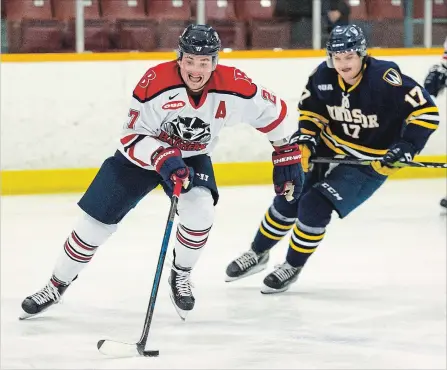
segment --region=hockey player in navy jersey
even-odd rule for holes
[[[447,86],[447,36],[444,45],[444,53],[442,59],[439,64],[437,64],[431,67],[428,74],[425,79],[424,86],[428,93],[436,98],[440,93],[441,95],[443,91]],[[440,203],[441,206],[447,208],[447,198],[443,198]]]
[[[44,288],[25,298],[22,303],[23,319],[36,315],[59,301],[61,296],[93,257],[98,248],[114,233],[121,220],[137,205],[139,201],[160,184],[170,197],[175,182],[181,182],[183,186],[177,209],[179,218],[174,249],[173,265],[169,275],[170,295],[175,308],[183,319],[193,309],[195,302],[190,283],[190,274],[207,242],[214,218],[214,209],[219,197],[210,155],[217,142],[220,131],[224,128],[244,121],[266,135],[274,147],[272,159],[274,165],[273,178],[275,193],[293,200],[300,194],[304,177],[300,162],[301,157],[298,144],[288,144],[290,134],[286,129],[287,105],[282,99],[267,89],[255,83],[243,72],[237,68],[218,64],[218,54],[221,44],[218,34],[212,27],[205,25],[189,25],[179,39],[178,58],[151,68],[145,73],[134,89],[127,121],[124,125],[119,147],[115,154],[105,160],[95,178],[78,204],[83,211],[79,221],[66,240],[50,280]],[[132,253],[129,246],[123,246],[123,253]],[[158,248],[160,242],[154,241],[151,248]]]
[[[290,141],[299,145],[302,153],[302,166],[306,176],[303,190],[297,202],[293,204],[286,202],[280,197],[276,197],[266,213],[249,250],[230,263],[226,270],[226,281],[232,281],[258,272],[266,268],[269,257],[269,250],[292,230],[285,262],[277,267],[265,277],[261,293],[276,293],[285,291],[296,281],[303,267],[322,241],[334,211],[343,219],[375,193],[396,169],[391,167],[395,162],[409,161],[424,148],[429,137],[437,127],[439,120],[438,110],[428,92],[409,77],[403,74],[394,62],[375,59],[367,55],[366,41],[362,29],[355,25],[334,27],[327,44],[327,60],[319,65],[310,76],[299,103],[299,128]],[[325,165],[313,165],[309,160],[312,156],[329,157],[338,155],[373,161],[371,166]]]

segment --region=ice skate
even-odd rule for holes
[[[51,306],[56,303],[60,302],[62,296],[69,285],[64,283],[60,282],[53,277],[47,284],[46,286],[37,292],[29,296],[24,299],[21,305],[23,311],[19,318],[22,320],[32,317],[46,310]]]
[[[229,264],[226,270],[226,276],[225,281],[229,282],[243,278],[252,275],[261,271],[265,269],[269,260],[269,251],[259,254],[251,249],[244,253]]]
[[[293,267],[286,262],[282,264],[275,267],[276,268],[273,272],[266,276],[263,282],[264,284],[263,288],[261,289],[261,293],[265,294],[269,294],[280,293],[286,291],[290,286],[290,285],[296,281],[300,272],[303,267]]]
[[[173,304],[177,312],[182,320],[185,320],[188,313],[194,308],[195,300],[191,290],[191,284],[190,277],[191,269],[184,269],[180,268],[173,264],[173,265],[169,279],[170,288],[170,297]]]

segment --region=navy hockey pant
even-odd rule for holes
[[[95,219],[105,224],[114,224],[119,223],[128,212],[138,204],[138,202],[159,185],[162,185],[165,192],[168,196],[172,196],[172,191],[165,185],[161,177],[157,172],[144,169],[133,164],[118,151],[114,155],[105,160],[96,176],[83,196],[78,203],[81,209]],[[210,189],[216,205],[219,197],[212,164],[210,157],[206,155],[199,155],[184,159],[186,165],[191,167],[195,170],[195,175],[193,181],[193,186],[202,186]]]

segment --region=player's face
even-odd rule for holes
[[[352,51],[352,52],[341,53],[337,53],[332,56],[334,66],[336,70],[345,81],[349,83],[353,81],[359,73],[362,67],[362,59],[358,56],[356,52]]]
[[[184,54],[181,60],[177,61],[180,67],[180,72],[183,79],[185,83],[191,91],[197,92],[203,89],[206,83],[209,79],[212,73],[213,69],[213,65],[212,56],[203,56],[188,54]]]

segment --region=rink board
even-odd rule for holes
[[[42,194],[84,192],[96,174],[98,170],[97,168],[87,168],[85,169],[62,169],[1,171],[1,186],[0,191],[1,195]],[[272,163],[266,162],[235,163],[218,163],[214,164],[215,172],[218,185],[223,186],[255,185],[270,184],[272,181]],[[447,170],[425,168],[421,169],[417,168],[406,168],[397,172],[391,179],[447,178]],[[415,159],[420,161],[437,162],[446,162],[447,155],[440,155],[438,156],[420,156]]]
[[[176,52],[124,52],[102,53],[50,53],[42,54],[4,54],[0,55],[0,62],[6,63],[72,62],[73,61],[80,62],[128,61],[133,60],[168,60],[176,58]],[[283,59],[294,58],[325,57],[326,53],[325,49],[318,50],[308,49],[279,49],[275,50],[263,50],[221,51],[219,54],[219,59],[263,59],[267,58],[271,59],[279,58]],[[368,50],[369,54],[374,57],[393,56],[404,56],[408,55],[417,56],[425,56],[432,55],[441,56],[444,50],[438,46],[433,48],[372,48]]]
[[[124,53],[38,54],[8,54],[0,56],[2,67],[2,89],[9,92],[3,96],[1,117],[2,125],[2,163],[0,195],[8,195],[83,192],[92,180],[104,158],[116,150],[116,130],[110,130],[110,122],[116,122],[128,108],[123,94],[134,86],[135,80],[141,76],[141,70],[159,62],[175,58],[175,53],[170,52],[150,53]],[[271,146],[264,136],[247,125],[238,125],[229,130],[223,130],[218,147],[212,152],[218,186],[227,186],[271,184],[272,173],[270,160]],[[325,50],[255,50],[223,52],[219,56],[231,65],[237,66],[276,91],[280,91],[290,106],[296,106],[301,89],[307,79],[308,73],[325,54]],[[441,48],[415,49],[370,49],[371,55],[393,60],[418,81],[423,81],[428,66],[438,61],[443,52]],[[442,123],[425,148],[420,160],[446,162],[446,125]],[[436,169],[403,169],[393,179],[436,178],[446,177],[447,171]],[[71,88],[64,90],[64,100],[54,96],[54,92],[61,82]],[[445,101],[442,97],[439,101],[442,122],[446,113]],[[29,82],[26,90],[16,83],[18,76]],[[298,113],[290,109],[290,125],[295,125]],[[22,101],[27,101],[30,105],[24,110]],[[86,89],[86,81],[94,81]],[[101,99],[96,99],[99,93],[103,94]],[[265,73],[266,69],[276,73]],[[42,127],[38,131],[31,127]],[[298,60],[301,68],[296,69]]]

